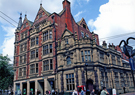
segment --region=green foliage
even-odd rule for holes
[[[10,63],[9,65],[10,58],[9,60],[8,56],[3,56],[1,53],[0,56],[0,89],[4,89],[2,90],[7,89],[9,88],[7,87],[12,87],[13,85],[13,77],[14,79],[13,67]]]

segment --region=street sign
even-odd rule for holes
[[[133,58],[131,58],[129,59],[129,63],[130,65],[132,70],[135,70],[135,64]]]

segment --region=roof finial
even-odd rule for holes
[[[42,0],[41,0],[40,4],[40,8],[42,5]]]
[[[20,13],[20,18],[18,19],[22,19],[22,13]]]
[[[20,16],[17,29],[20,29],[22,25],[22,13],[20,13]]]
[[[67,28],[67,24],[65,22],[65,28]]]
[[[25,19],[27,16],[27,10],[25,13]]]

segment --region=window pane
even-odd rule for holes
[[[90,55],[90,50],[88,50],[88,55]]]
[[[69,85],[67,85],[67,90],[69,90]]]
[[[87,51],[85,51],[85,55],[87,55]]]
[[[67,73],[66,78],[68,78],[68,74]]]
[[[36,37],[36,44],[38,44],[38,37]]]
[[[74,78],[74,74],[72,74],[72,78]]]
[[[66,79],[67,84],[68,83],[68,79]]]
[[[38,73],[38,62],[36,65],[36,73]]]
[[[71,78],[71,74],[69,74],[69,78]]]
[[[74,83],[74,78],[72,78],[72,83]]]
[[[67,57],[67,64],[71,64],[71,60],[70,57]]]
[[[88,60],[91,61],[90,55],[89,57],[88,55]]]
[[[85,59],[87,62],[88,60],[87,55],[86,54]]]
[[[84,62],[84,57],[82,55],[82,62]]]
[[[70,83],[70,90],[72,90],[72,85]]]
[[[83,51],[81,51],[81,55],[83,56]]]

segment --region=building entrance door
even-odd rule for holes
[[[30,93],[33,95],[35,95],[35,82],[33,81],[31,82],[30,83]]]
[[[23,83],[22,85],[23,87],[22,91],[22,95],[27,95],[27,83]]]
[[[39,83],[39,88],[38,86],[39,89],[38,90],[42,93],[39,95],[44,95],[44,80],[40,80],[38,81]]]

